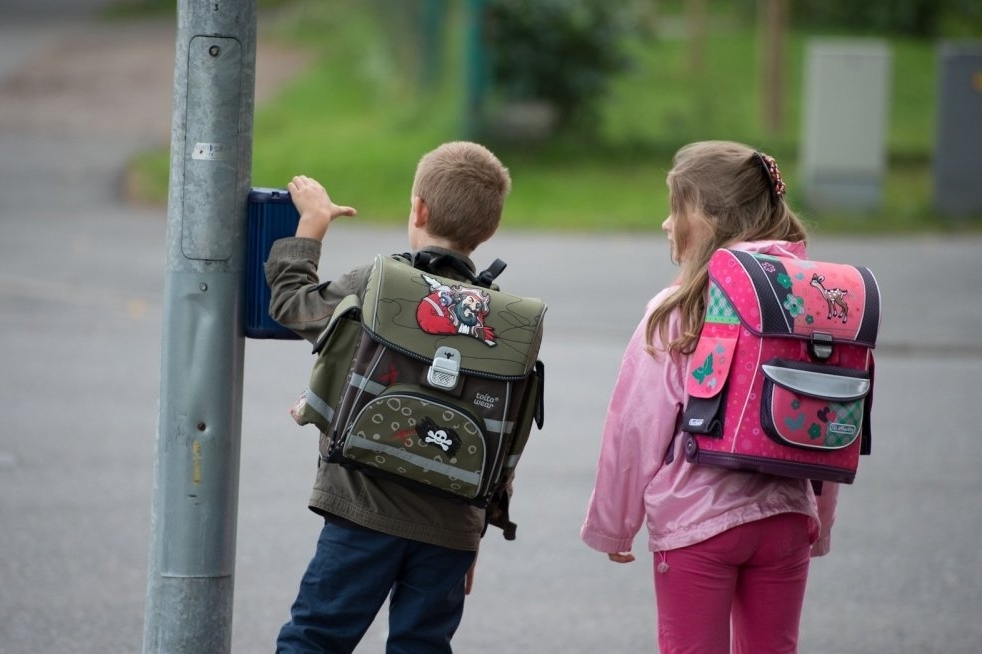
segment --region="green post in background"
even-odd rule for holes
[[[443,52],[445,18],[447,10],[446,0],[422,0],[422,59],[421,82],[425,88],[435,88],[439,83],[441,67],[440,63]]]
[[[487,91],[490,80],[490,60],[485,39],[485,10],[486,0],[467,0],[465,23],[466,90],[464,130],[465,139],[478,140],[484,126],[484,110]]]

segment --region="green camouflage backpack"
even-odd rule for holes
[[[507,539],[514,538],[514,525],[506,518],[510,481],[534,422],[541,430],[544,417],[543,387],[544,367],[538,356],[546,306],[541,300],[505,294],[490,283],[505,266],[501,261],[467,283],[429,273],[427,265],[416,259],[417,268],[396,256],[376,256],[364,299],[352,294],[343,300],[315,344],[316,358],[308,388],[293,411],[299,424],[315,423],[320,429],[322,458],[489,509],[489,522],[503,528]]]

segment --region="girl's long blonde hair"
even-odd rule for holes
[[[662,349],[670,353],[690,354],[694,349],[705,319],[709,259],[716,249],[741,242],[771,240],[806,241],[806,229],[784,199],[783,186],[774,161],[745,145],[726,141],[707,141],[688,144],[677,152],[667,177],[672,215],[676,226],[696,220],[707,221],[710,234],[708,238],[690,243],[687,239],[688,229],[674,229],[675,251],[686,255],[680,263],[679,287],[648,317],[646,337],[649,349],[653,351],[656,332],[660,340]],[[681,335],[671,340],[668,336],[668,317],[677,309],[681,318]],[[772,165],[771,171],[766,167],[768,159]]]

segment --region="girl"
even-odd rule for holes
[[[785,200],[785,187],[774,159],[739,143],[713,141],[689,144],[677,152],[668,176],[671,214],[661,226],[667,232],[673,261],[681,267],[676,284],[659,292],[651,301],[626,350],[606,415],[595,485],[581,533],[584,542],[619,564],[633,562],[632,541],[645,520],[654,556],[659,648],[662,654],[725,654],[731,651],[741,654],[795,653],[810,556],[827,554],[838,485],[826,482],[818,502],[808,481],[690,464],[682,453],[679,418],[687,400],[684,378],[704,320],[708,282],[708,260],[718,247],[805,258],[806,231]]]

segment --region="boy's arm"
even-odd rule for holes
[[[269,314],[275,320],[313,343],[329,320],[339,302],[349,294],[362,291],[368,273],[358,269],[330,283],[320,283],[317,269],[321,251],[321,242],[331,222],[338,217],[357,213],[352,207],[339,206],[331,201],[324,187],[315,180],[305,176],[295,176],[287,186],[300,217],[295,238],[285,238],[274,242],[265,265],[265,275],[271,291]]]
[[[328,283],[321,283],[318,277],[317,267],[320,258],[321,242],[307,238],[282,238],[273,243],[265,265],[265,275],[270,288],[269,315],[279,323],[311,342],[315,341],[330,319],[336,307],[347,295],[362,292],[372,266],[359,268]]]
[[[337,205],[331,200],[324,187],[317,181],[307,176],[299,175],[293,178],[287,187],[292,200],[300,215],[296,236],[318,240],[322,240],[331,222],[335,219],[342,216],[354,216],[358,213],[353,207]]]

